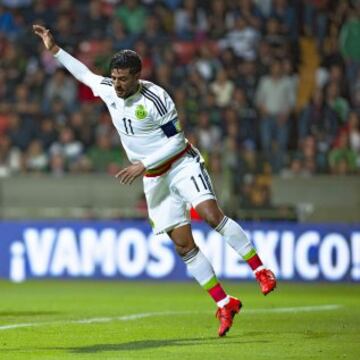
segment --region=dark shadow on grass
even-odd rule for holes
[[[207,338],[196,338],[180,339],[142,340],[116,344],[99,344],[88,346],[68,348],[69,352],[74,353],[97,353],[111,351],[134,351],[166,347],[179,346],[210,345],[225,344],[266,343],[270,341],[253,340],[245,341],[243,339],[236,337],[219,338],[213,337],[209,337]],[[55,348],[58,349],[66,350],[66,348]]]
[[[61,312],[51,311],[0,311],[0,317],[25,317],[30,316],[28,317],[36,316],[40,316],[55,315],[60,313]]]
[[[38,351],[45,350],[47,351],[52,350],[67,351],[74,354],[88,354],[115,351],[137,351],[176,346],[180,347],[187,346],[206,345],[221,346],[233,344],[254,344],[259,343],[263,344],[271,342],[267,340],[245,340],[241,337],[235,336],[228,336],[222,338],[214,337],[181,339],[141,340],[115,344],[100,344],[78,347],[35,347],[27,348],[29,347],[17,348],[2,348],[0,342],[0,352]]]

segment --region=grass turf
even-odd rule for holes
[[[0,360],[37,359],[51,360],[84,359],[167,359],[222,359],[268,360],[273,359],[360,359],[360,311],[359,307],[360,289],[359,284],[328,284],[280,283],[278,289],[266,297],[261,295],[256,283],[226,283],[225,288],[243,301],[244,306],[240,314],[235,318],[233,327],[225,338],[217,338],[217,321],[214,316],[215,306],[205,292],[193,282],[184,283],[63,281],[32,281],[22,284],[0,283]],[[335,309],[307,311],[271,312],[279,308],[330,305],[340,305]],[[157,313],[147,317],[122,320],[112,318],[141,313]],[[4,329],[5,325],[34,324],[30,326]],[[94,318],[98,321],[79,323],[74,321]],[[175,312],[166,315],[158,312]]]

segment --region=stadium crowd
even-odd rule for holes
[[[108,75],[108,64],[112,53],[123,48],[134,48],[143,58],[143,78],[153,81],[165,88],[175,101],[180,119],[188,139],[202,151],[211,172],[223,178],[230,199],[233,193],[241,193],[241,206],[270,207],[269,185],[272,173],[288,176],[309,176],[320,173],[343,174],[358,174],[360,167],[360,16],[359,1],[301,0],[142,0],[0,0],[0,177],[29,172],[60,175],[70,172],[101,172],[116,173],[126,160],[104,105],[88,89],[70,76],[43,47],[31,30],[32,23],[43,24],[51,29],[59,45],[84,62],[96,73]]]

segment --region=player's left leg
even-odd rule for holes
[[[225,216],[219,207],[217,201],[213,199],[210,199],[203,201],[196,205],[196,210],[203,219],[212,227],[223,236],[227,242],[249,265],[253,271],[263,294],[266,295],[276,287],[276,280],[274,275],[270,270],[265,268],[250,240],[240,225],[229,217]]]
[[[216,315],[220,322],[220,325],[218,331],[219,336],[223,336],[228,332],[232,325],[234,316],[239,312],[242,305],[239,300],[231,296],[227,295],[217,278],[211,264],[201,251],[196,245],[193,238],[190,225],[186,224],[175,228],[167,232],[175,245],[177,253],[181,256],[185,263],[188,271],[209,294],[217,304],[218,308]]]
[[[253,246],[241,226],[231,219],[225,216],[219,207],[213,189],[209,175],[201,162],[195,158],[185,158],[174,168],[169,176],[171,189],[172,187],[179,196],[187,202],[192,204],[201,217],[211,226],[222,235],[227,242],[251,267],[260,285],[261,291],[266,295],[275,288],[276,282],[274,274],[270,270],[265,269]]]

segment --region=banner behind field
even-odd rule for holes
[[[165,235],[153,235],[150,227],[145,221],[59,221],[47,222],[0,222],[0,277],[20,282],[32,278],[76,278],[184,280],[189,278],[182,260],[177,256],[170,239]],[[319,280],[338,281],[360,281],[360,225],[326,224],[304,225],[288,223],[241,223],[256,247],[265,264],[273,270],[279,279],[313,281]],[[193,228],[196,242],[211,261],[219,277],[225,279],[251,279],[253,276],[249,268],[223,240],[221,236],[203,223],[194,223]]]

